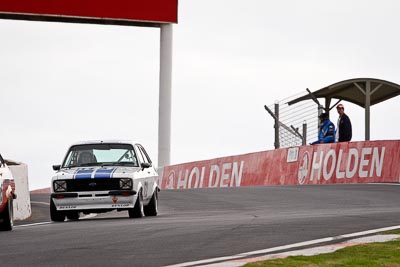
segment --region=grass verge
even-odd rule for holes
[[[354,266],[373,267],[377,266],[392,267],[400,267],[400,239],[381,243],[372,243],[343,248],[332,253],[316,255],[314,256],[292,256],[282,259],[277,259],[247,264],[246,263],[245,267],[276,266],[316,267],[335,266]],[[400,234],[400,229],[383,233],[381,234]]]

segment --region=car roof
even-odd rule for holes
[[[82,141],[73,143],[71,146],[79,145],[96,144],[116,144],[129,144],[134,145],[138,143],[135,143],[130,140],[89,140],[87,141]]]

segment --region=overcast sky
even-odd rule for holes
[[[273,149],[274,137],[273,121],[263,106],[302,92],[307,88],[313,91],[346,79],[365,77],[379,78],[400,84],[400,52],[399,18],[400,2],[395,0],[365,1],[342,1],[188,0],[179,0],[179,23],[174,26],[173,56],[171,164]],[[0,153],[6,158],[28,163],[30,189],[49,187],[53,164],[60,164],[69,145],[77,141],[96,139],[129,139],[143,144],[157,166],[158,154],[159,28],[150,28],[0,20],[0,104],[1,116]],[[400,104],[400,96],[371,108],[371,139],[400,139],[400,125],[396,122]],[[345,102],[346,112],[353,121],[353,141],[364,140],[364,109]],[[335,123],[337,115],[335,110],[330,116]]]

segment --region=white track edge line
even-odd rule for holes
[[[271,252],[300,247],[310,245],[327,242],[335,240],[339,240],[353,237],[357,237],[376,233],[381,232],[393,230],[400,229],[400,225],[395,226],[387,227],[365,231],[348,234],[333,237],[329,237],[318,239],[302,242],[281,246],[271,248],[267,249],[248,252],[230,256],[215,258],[189,262],[172,265],[164,266],[167,267],[180,267],[195,266],[217,262],[221,261],[225,261],[237,259],[260,254],[265,254]]]
[[[29,224],[19,225],[15,226],[14,224],[14,228],[21,228],[26,227],[33,226],[44,225],[53,223],[51,222],[41,222],[39,223],[35,223]]]
[[[18,225],[14,225],[14,228],[19,228],[32,226],[36,226],[50,224],[54,223],[50,221],[48,222],[43,222],[28,224]],[[93,213],[89,213],[91,214],[88,214],[81,218],[79,219],[88,219],[93,218],[97,216],[97,214]]]

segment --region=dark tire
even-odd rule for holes
[[[140,218],[144,217],[144,213],[143,200],[142,191],[140,191],[137,198],[134,208],[128,210],[129,217],[132,218]]]
[[[146,216],[157,216],[158,212],[158,196],[157,189],[156,189],[153,194],[151,199],[148,205],[144,207],[144,212]]]
[[[67,219],[75,221],[79,220],[80,216],[79,212],[68,212],[66,216],[67,216]]]
[[[3,222],[1,222],[0,227],[1,230],[7,231],[11,231],[13,228],[13,201],[12,196],[11,194],[8,200],[6,208],[4,212],[1,217],[2,217]]]
[[[64,212],[57,211],[57,210],[54,203],[52,197],[50,200],[50,216],[52,221],[59,222],[64,222],[66,216]]]

